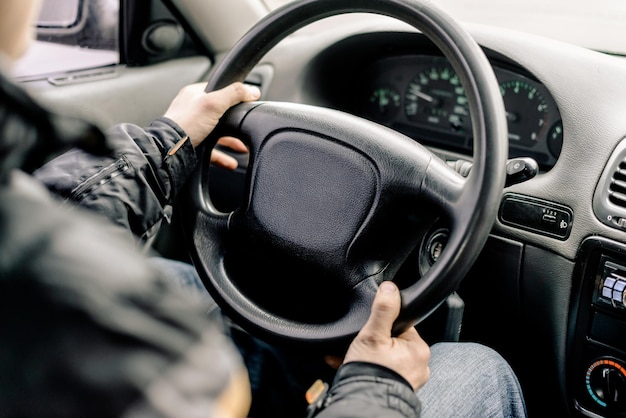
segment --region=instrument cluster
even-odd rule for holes
[[[371,64],[362,74],[359,83],[358,113],[362,116],[388,126],[413,138],[423,144],[471,155],[472,145],[472,126],[467,99],[459,78],[445,57],[426,55],[416,55],[381,59]],[[493,66],[503,99],[508,123],[509,157],[533,157],[544,171],[550,168],[555,164],[560,153],[563,139],[563,131],[560,114],[556,104],[546,87],[530,76],[509,69]]]

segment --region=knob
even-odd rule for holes
[[[594,401],[601,406],[611,410],[624,410],[626,407],[626,369],[619,363],[613,359],[609,358],[602,358],[591,364],[587,370],[586,377],[586,384],[588,392]]]

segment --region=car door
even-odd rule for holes
[[[203,80],[218,55],[230,46],[252,21],[258,19],[265,11],[257,1],[230,2],[229,8],[224,1],[199,2],[192,11],[188,7],[191,2],[184,0],[167,1],[103,0],[44,0],[37,26],[37,39],[23,58],[14,67],[14,77],[40,101],[58,112],[77,114],[94,122],[105,129],[115,123],[128,122],[144,125],[165,111],[171,100],[183,85]],[[220,16],[212,9],[234,9],[245,18],[239,20],[229,19],[228,30],[221,30],[225,22],[214,24]],[[216,27],[208,36],[192,26]],[[182,14],[195,16],[199,21],[185,22]],[[240,29],[237,22],[243,22]]]

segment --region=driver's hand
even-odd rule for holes
[[[196,83],[188,85],[182,88],[173,100],[164,115],[174,121],[185,131],[194,147],[198,146],[213,131],[223,114],[231,107],[241,102],[257,100],[261,94],[257,87],[247,85],[240,82],[235,82],[221,89],[207,93],[204,91],[207,83]],[[211,162],[226,168],[236,168],[237,164],[236,160],[224,153],[214,150],[211,157]],[[230,137],[220,139],[220,143],[241,152],[246,152],[246,147],[238,139]]]
[[[211,163],[223,168],[233,170],[237,168],[238,164],[237,160],[231,156],[217,149],[213,149],[211,153]],[[234,137],[228,136],[218,139],[218,144],[225,146],[235,151],[244,153],[248,152],[248,149],[242,141]]]
[[[400,293],[394,282],[386,281],[381,284],[375,297],[369,319],[350,345],[344,359],[344,363],[359,361],[367,362],[381,365],[393,370],[405,378],[412,386],[414,390],[421,388],[427,381],[430,376],[429,362],[430,358],[430,349],[426,342],[420,337],[415,328],[411,327],[396,337],[391,336],[392,326],[400,311],[401,303]]]

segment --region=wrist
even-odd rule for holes
[[[338,382],[340,380],[363,375],[371,376],[394,380],[407,386],[412,389],[411,384],[401,375],[397,372],[385,366],[374,363],[362,361],[351,361],[353,362],[344,363],[338,370],[335,377],[334,382]]]

